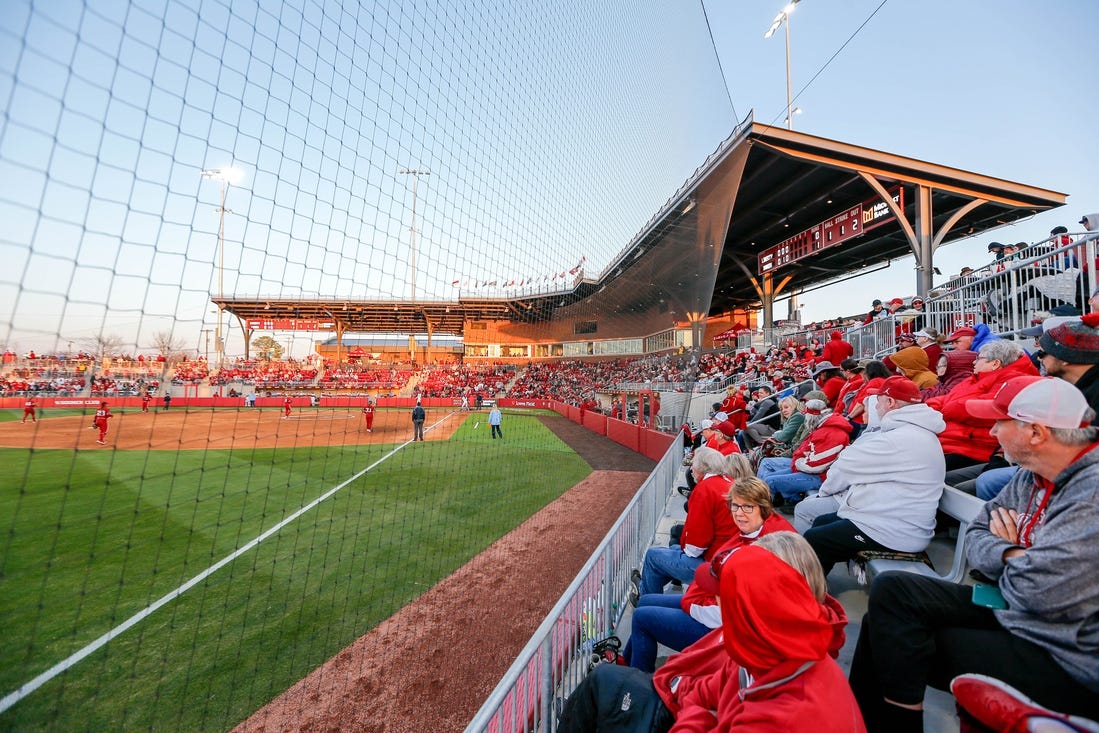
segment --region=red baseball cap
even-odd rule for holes
[[[917,403],[922,401],[922,396],[917,386],[908,377],[898,376],[886,378],[880,387],[868,391],[868,395],[885,395],[900,401]]]
[[[713,428],[727,437],[732,438],[735,436],[737,429],[729,420],[714,423]]]
[[[1044,425],[1051,428],[1073,428],[1086,427],[1089,423],[1084,418],[1089,406],[1082,392],[1073,385],[1061,379],[1035,376],[1021,376],[1005,381],[993,399],[972,399],[965,403],[966,410],[975,417],[994,420],[1018,419],[1024,422]]]
[[[951,342],[965,336],[975,337],[978,334],[974,328],[966,326],[954,330],[945,341],[947,342]]]

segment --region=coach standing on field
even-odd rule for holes
[[[424,409],[421,404],[417,403],[412,411],[412,420],[414,431],[413,441],[424,441],[423,429],[426,418],[426,414]]]

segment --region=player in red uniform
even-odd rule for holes
[[[150,393],[146,391],[142,395],[142,411],[145,415],[149,413],[149,405],[151,401],[152,397]]]
[[[28,396],[25,401],[24,406],[24,411],[22,421],[24,425],[29,416],[33,420],[31,421],[37,423],[35,410],[36,406],[36,399],[32,396]]]
[[[292,404],[292,399],[289,395],[285,397],[283,405],[284,407],[284,414],[283,419],[287,419],[291,416]]]
[[[374,419],[375,409],[374,404],[372,399],[368,398],[362,409],[364,419],[367,432],[372,432],[372,427]]]
[[[108,429],[108,420],[113,417],[106,401],[102,401],[99,408],[95,414],[95,424],[100,432],[99,438],[96,442],[101,445],[106,445],[105,439]]]

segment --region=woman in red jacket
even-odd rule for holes
[[[826,597],[822,570],[814,567],[804,574],[762,546],[751,546],[732,553],[719,571],[723,640],[728,659],[713,673],[698,681],[679,701],[680,705],[673,730],[677,733],[742,730],[783,732],[812,730],[816,733],[858,733],[866,730],[861,714],[842,670],[829,653],[835,648],[836,634],[834,617],[823,603]],[[773,541],[787,541],[796,548],[807,544],[801,536],[776,533]]]
[[[650,594],[638,597],[632,621],[631,637],[622,654],[629,665],[647,672],[654,672],[659,643],[675,650],[682,650],[721,624],[716,587],[710,588],[703,583],[692,582],[684,594]],[[760,479],[750,474],[735,480],[727,496],[727,504],[739,532],[719,548],[713,557],[717,558],[732,550],[752,543],[761,537],[777,531],[795,531],[789,521],[773,509],[769,487]],[[695,571],[695,581],[700,575],[710,577],[710,563],[703,563]]]
[[[947,394],[929,399],[925,403],[942,413],[947,427],[938,437],[946,459],[946,471],[987,462],[998,446],[998,441],[989,433],[994,421],[973,417],[966,409],[966,403],[972,399],[992,399],[1005,381],[1018,376],[1037,375],[1037,371],[1021,347],[1015,341],[995,340],[986,343],[981,347],[973,367],[973,375],[957,384]]]
[[[700,447],[693,455],[691,469],[697,482],[691,494],[688,511],[678,547],[651,547],[645,553],[642,570],[635,575],[639,594],[662,593],[665,585],[673,579],[686,583],[690,582],[698,565],[711,558],[717,549],[739,532],[726,503],[726,497],[732,482],[724,474],[726,457],[712,448]]]
[[[720,677],[719,685],[727,684],[733,697],[740,688],[740,669],[726,650],[727,626],[712,631],[679,654],[675,654],[653,675],[618,665],[600,664],[569,696],[557,730],[564,733],[593,732],[599,730],[633,730],[663,733],[675,725],[675,730],[712,730],[723,722],[698,708],[714,690],[713,677]],[[723,556],[729,560],[749,549],[753,550],[752,567],[762,568],[742,580],[755,588],[743,597],[753,615],[766,607],[759,595],[776,596],[765,600],[774,605],[794,603],[777,596],[788,586],[795,589],[798,602],[813,600],[800,607],[815,632],[812,642],[824,648],[820,658],[810,668],[775,686],[767,693],[747,697],[742,703],[762,717],[776,716],[774,724],[764,728],[775,730],[801,730],[794,726],[804,718],[789,716],[799,708],[795,686],[802,689],[806,680],[821,688],[814,691],[831,706],[826,710],[809,709],[803,712],[819,717],[819,723],[803,729],[858,732],[866,730],[841,672],[836,679],[833,660],[844,644],[847,618],[840,603],[830,596],[816,556],[803,538],[793,532],[778,532],[761,537],[752,547]],[[810,626],[800,622],[775,637],[798,636]],[[728,563],[716,565],[711,583],[719,584]],[[763,618],[764,624],[794,620],[792,614]],[[738,634],[758,634],[758,626],[751,629],[735,629]],[[772,586],[771,574],[775,569],[781,578]],[[759,554],[772,556],[774,564],[758,558]],[[723,593],[723,603],[739,603]],[[716,703],[713,710],[723,712]]]

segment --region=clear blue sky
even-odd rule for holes
[[[795,130],[1068,193],[1068,206],[938,250],[936,263],[945,276],[986,261],[988,241],[1038,241],[1059,223],[1080,232],[1079,220],[1085,214],[1099,211],[1099,177],[1095,169],[1099,97],[1096,93],[1095,30],[1099,25],[1099,4],[1090,0],[912,1],[895,0],[802,0],[791,15],[791,60],[795,104],[805,111],[795,117]],[[781,31],[767,41],[762,37],[783,4],[780,0],[745,0],[738,2],[705,1],[737,114],[754,107],[756,121],[783,125],[786,102],[784,35]],[[804,321],[867,311],[871,298],[914,295],[916,278],[911,257],[885,271],[805,295],[800,301]]]
[[[189,348],[202,348],[202,330],[214,326],[210,294],[217,292],[218,183],[200,178],[201,169],[233,165],[243,172],[227,199],[224,294],[293,297],[405,297],[410,291],[411,182],[402,167],[431,169],[419,184],[416,292],[420,298],[456,298],[452,283],[544,279],[586,258],[589,277],[611,261],[752,108],[757,121],[782,124],[785,105],[784,34],[762,39],[781,4],[760,0],[705,0],[716,53],[699,3],[676,0],[626,0],[565,7],[543,3],[394,0],[373,2],[203,2],[192,0],[34,4],[11,0],[0,18],[0,217],[0,347],[55,350],[98,334],[118,334],[130,348],[149,351],[154,333],[170,330]],[[806,132],[1067,192],[1069,206],[992,235],[1006,241],[1041,239],[1054,226],[1099,209],[1095,156],[1094,33],[1099,3],[890,1],[840,50],[879,2],[803,0],[792,17],[794,90],[798,91],[796,128]],[[863,311],[872,296],[910,295],[916,286],[912,263],[901,261],[860,288],[808,294],[802,301],[807,320]],[[941,249],[938,264],[945,274],[984,260],[986,239]],[[240,332],[229,330],[228,355],[243,353]],[[312,333],[295,341],[296,356],[311,351]]]

